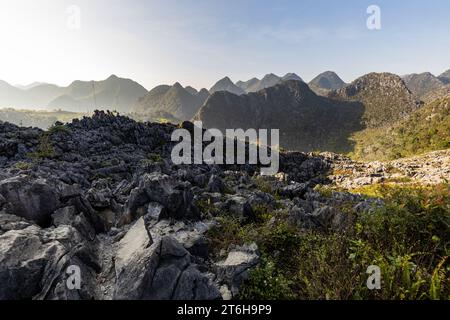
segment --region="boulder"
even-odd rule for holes
[[[294,182],[284,187],[279,190],[279,194],[284,197],[292,198],[297,197],[303,197],[306,192],[308,188],[308,183],[302,183]]]
[[[207,277],[198,271],[196,265],[192,263],[190,254],[180,243],[170,236],[164,236],[154,243],[146,228],[144,219],[140,218],[132,227],[121,241],[115,258],[116,284],[114,299],[145,299],[152,300],[175,299],[216,299],[220,297],[218,289]]]
[[[225,202],[220,205],[220,211],[228,213],[244,221],[254,219],[254,214],[251,206],[248,200],[241,196],[230,196]]]
[[[74,228],[65,226],[55,229],[43,230],[36,226],[30,226],[21,230],[11,230],[0,236],[0,294],[0,300],[43,299],[60,299],[64,298],[75,299],[94,299],[94,272],[91,267],[100,268],[92,255],[93,248],[86,244]],[[66,285],[67,274],[66,269],[72,265],[79,266],[82,271],[83,286],[78,290],[69,290]]]
[[[57,208],[59,204],[59,199],[57,191],[53,184],[45,179],[35,179],[25,175],[20,175],[15,177],[10,178],[0,181],[0,193],[4,198],[7,203],[3,205],[7,213],[19,216],[35,222],[39,225],[44,227],[49,225],[51,222],[51,215]]]
[[[239,293],[239,289],[243,281],[247,279],[251,269],[256,267],[259,263],[260,259],[257,245],[254,243],[250,245],[237,246],[230,251],[227,257],[224,261],[219,262],[215,265],[217,272],[217,280],[222,285],[226,285],[234,298]],[[227,291],[222,288],[222,292],[227,292]]]
[[[215,193],[223,193],[225,189],[225,186],[221,178],[216,175],[212,174],[210,178],[208,184],[207,188],[208,192]]]
[[[316,209],[313,213],[308,216],[314,224],[318,227],[327,229],[329,228],[339,230],[343,229],[348,226],[351,220],[350,216],[333,207],[329,206],[323,206],[323,207]]]
[[[156,202],[164,206],[165,210],[163,215],[160,215],[160,219],[172,218],[177,219],[199,219],[199,212],[193,208],[191,204],[194,198],[187,185],[180,183],[168,176],[159,172],[154,172],[150,174],[145,174],[140,178],[138,187],[133,189],[128,200],[125,204],[125,220],[132,221],[139,216],[139,208],[149,204],[151,202]]]

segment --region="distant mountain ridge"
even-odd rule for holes
[[[105,109],[116,110],[122,112],[128,112],[138,99],[146,94],[147,90],[142,86],[133,80],[122,78],[113,75],[102,81],[75,81],[65,88],[50,84],[41,84],[33,86],[28,89],[20,89],[10,85],[3,81],[0,82],[0,107],[10,107],[63,109],[67,111],[82,111],[98,109]]]
[[[387,127],[405,118],[421,107],[420,102],[416,101],[400,77],[390,73],[371,73],[356,80],[352,83],[340,89],[331,91],[328,97],[318,95],[304,82],[292,80],[283,82],[277,85],[256,92],[238,96],[228,92],[216,92],[209,98],[196,115],[195,119],[202,120],[205,127],[222,129],[231,128],[275,128],[280,129],[280,142],[283,147],[301,151],[324,150],[338,152],[346,152],[352,149],[352,143],[350,139],[353,133],[369,128],[380,128]]]
[[[440,79],[429,72],[425,72],[420,74],[412,74],[404,76],[403,78],[408,88],[420,99],[428,93],[432,91],[438,90],[445,85]]]
[[[235,94],[240,95],[245,93],[245,91],[241,88],[234,84],[229,77],[224,77],[224,78],[220,80],[213,85],[209,91],[210,94],[221,91],[226,91]]]
[[[209,96],[209,92],[205,89],[198,91],[191,87],[184,88],[177,81],[173,86],[163,85],[158,86],[149,91],[144,97],[140,98],[136,105],[132,109],[133,112],[149,116],[151,118],[169,118],[169,120],[178,120],[182,121],[191,119],[196,113]]]
[[[272,73],[266,75],[260,80],[257,78],[253,78],[247,81],[239,81],[235,84],[246,93],[255,92],[274,86],[283,82],[284,81],[294,80],[299,81],[303,81],[301,77],[300,77],[294,73],[288,73],[282,77],[280,77]]]
[[[440,75],[438,78],[445,84],[450,84],[450,69]]]
[[[329,91],[334,90],[341,89],[347,85],[335,72],[331,71],[327,71],[320,74],[313,79],[308,83],[309,87],[317,94],[322,95],[326,95]]]

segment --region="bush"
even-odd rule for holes
[[[215,250],[227,249],[231,244],[242,244],[248,242],[257,242],[263,257],[262,265],[252,272],[250,278],[243,285],[240,298],[249,299],[406,299],[450,299],[450,267],[448,258],[450,247],[450,188],[447,183],[430,188],[417,186],[377,185],[367,189],[369,194],[383,198],[385,205],[368,212],[359,213],[347,212],[356,215],[354,226],[344,232],[332,231],[302,230],[289,224],[287,216],[279,210],[271,213],[261,210],[264,218],[247,225],[241,225],[239,220],[228,217],[220,218],[219,223],[209,234]],[[381,271],[381,290],[369,290],[366,283],[368,278],[367,269],[370,265],[377,265]]]

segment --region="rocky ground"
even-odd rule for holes
[[[255,218],[255,209],[262,205],[285,210],[291,223],[303,228],[342,228],[352,221],[338,209],[342,202],[351,200],[356,211],[369,210],[381,202],[376,199],[369,199],[345,192],[334,192],[332,197],[324,197],[315,189],[315,185],[335,182],[350,188],[354,179],[392,178],[385,164],[358,164],[336,155],[327,154],[317,155],[298,153],[281,154],[280,173],[275,177],[261,177],[258,166],[173,165],[169,159],[173,144],[170,140],[171,132],[177,127],[164,124],[138,123],[128,118],[98,111],[92,118],[84,118],[65,125],[58,124],[47,132],[0,122],[0,284],[0,299],[229,299],[237,297],[241,284],[261,259],[255,243],[229,247],[225,252],[217,253],[208,240],[208,232],[222,215],[234,216],[244,224]],[[427,161],[402,160],[388,165],[413,178],[418,178],[431,167],[436,167],[436,176],[448,174],[448,152],[429,157]],[[78,266],[81,271],[81,289],[70,290],[66,283],[71,274],[67,272],[70,266]],[[183,123],[183,127],[190,129],[190,123]],[[335,174],[328,178],[333,169]]]
[[[329,177],[336,185],[345,189],[352,189],[378,183],[395,183],[400,184],[405,183],[409,184],[414,183],[418,183],[422,185],[431,185],[450,181],[450,150],[441,150],[413,157],[384,162],[358,162],[342,156],[333,154],[323,154],[323,156],[332,162],[332,171]]]

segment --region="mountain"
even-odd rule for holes
[[[15,87],[4,81],[0,80],[0,107],[19,107],[17,108],[29,107],[30,102],[31,102],[29,97],[24,90]]]
[[[26,90],[28,91],[26,93],[35,105],[42,106],[47,106],[53,101],[59,97],[65,95],[65,88],[57,86],[53,84],[40,84],[38,85]]]
[[[303,79],[301,77],[294,73],[288,73],[280,79],[283,81],[287,81],[292,80],[299,81],[303,81]]]
[[[128,112],[132,106],[136,104],[137,99],[147,94],[147,90],[137,82],[112,75],[104,81],[75,81],[67,87],[61,87],[50,84],[40,84],[25,90],[14,87],[3,81],[0,82],[0,107],[33,108],[43,108],[60,109],[76,112],[97,109],[103,109],[116,110],[122,112]]]
[[[432,102],[428,103],[413,113],[408,117],[400,121],[387,129],[381,128],[366,130],[355,134],[354,139],[356,143],[355,149],[352,155],[354,158],[367,160],[388,160],[420,154],[430,151],[447,149],[450,148],[450,94],[446,97],[437,99]]]
[[[335,90],[343,88],[346,84],[335,72],[327,71],[320,74],[313,79],[309,82],[309,86],[312,90],[318,94],[322,95],[326,95],[330,90]]]
[[[185,89],[187,91],[191,94],[194,95],[198,94],[198,91],[194,88],[190,86],[186,86]]]
[[[188,87],[184,88],[178,83],[176,83],[172,86],[164,85],[158,86],[154,88],[141,98],[133,109],[134,112],[147,115],[154,118],[163,117],[163,118],[172,117],[182,121],[191,119],[209,96],[209,93],[205,88],[194,94],[194,91]]]
[[[428,72],[418,74],[412,74],[404,76],[403,79],[409,89],[418,99],[423,99],[424,95],[425,96],[431,92],[439,90],[445,85],[439,78]]]
[[[283,82],[284,81],[294,80],[299,81],[303,81],[301,77],[300,77],[294,73],[288,73],[282,77],[280,77],[272,73],[266,75],[260,80],[257,78],[253,78],[245,82],[239,81],[235,84],[247,93],[251,92],[255,92],[274,86]]]
[[[228,92],[217,92],[210,96],[194,118],[202,121],[205,127],[222,129],[233,128],[280,129],[280,142],[283,147],[302,151],[323,150],[348,150],[348,137],[353,131],[361,129],[360,123],[363,112],[363,106],[359,103],[340,101],[336,101],[316,95],[304,82],[290,80],[257,92],[238,96]]]
[[[219,91],[226,91],[235,94],[240,95],[245,93],[245,91],[240,88],[231,81],[229,77],[225,77],[217,82],[209,91],[211,95],[212,94]]]
[[[370,73],[359,78],[343,88],[331,91],[328,97],[341,101],[351,101],[360,102],[364,107],[363,123],[368,127],[383,127],[394,123],[402,119],[420,107],[420,103],[414,99],[413,95],[399,76],[388,73]]]
[[[142,86],[133,80],[121,78],[114,75],[102,81],[75,81],[63,90],[63,95],[50,102],[48,106],[52,108],[56,108],[71,111],[78,111],[98,109],[105,110],[103,109],[115,110],[121,112],[129,112],[132,106],[135,105],[139,98],[147,94],[147,90]]]
[[[260,81],[258,78],[253,78],[249,80],[244,82],[243,81],[239,81],[235,84],[239,87],[246,92],[248,88],[253,86]]]
[[[440,81],[447,85],[448,84],[450,84],[450,69],[448,70],[447,71],[443,73],[438,77]]]
[[[34,82],[27,85],[23,85],[17,84],[14,86],[16,87],[23,90],[28,90],[37,86],[46,84],[47,83],[39,82]]]

